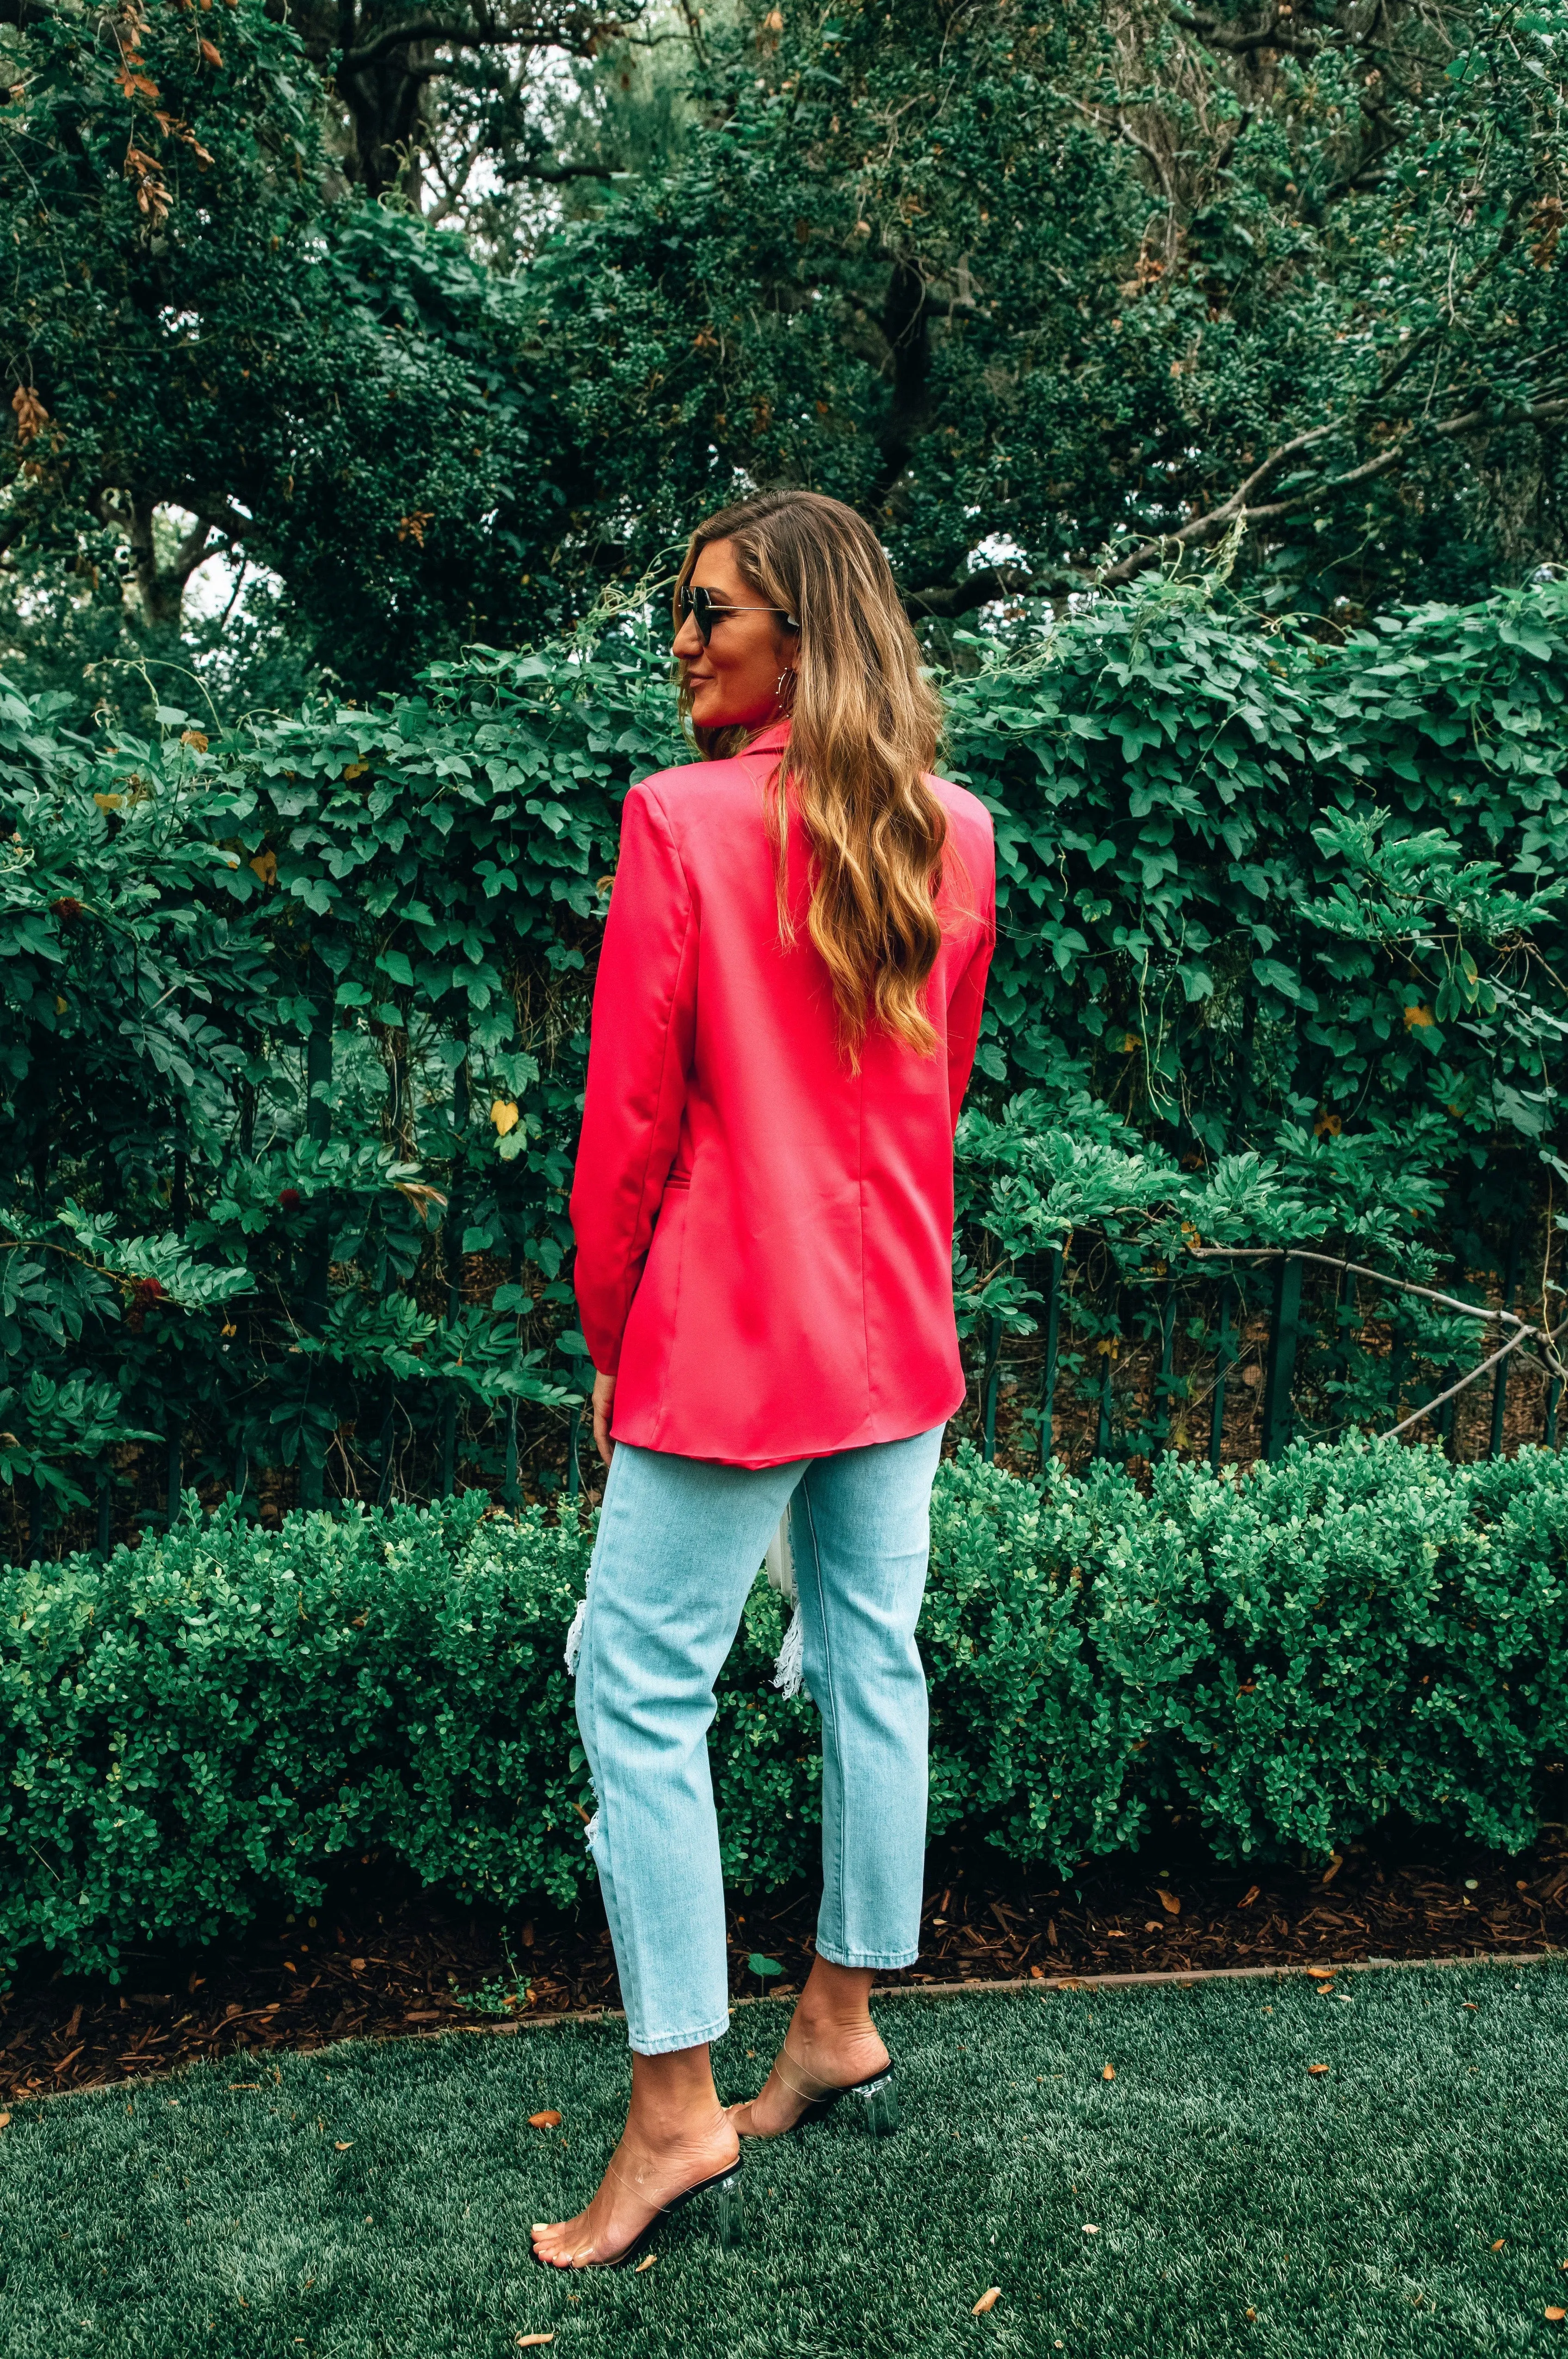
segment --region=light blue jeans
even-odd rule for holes
[[[787,1504],[802,1625],[804,1680],[822,1721],[822,1895],[816,1941],[818,1954],[843,1966],[894,1970],[917,1957],[927,1808],[928,1693],[914,1636],[928,1567],[930,1496],[943,1429],[915,1437],[767,1469],[748,1470],[617,1444],[608,1472],[577,1661],[576,1712],[598,1804],[588,1837],[605,1900],[632,2049],[649,2055],[720,2038],[729,2026],[724,1893],[706,1738],[715,1711],[714,1684],[732,1645],[747,1594]]]

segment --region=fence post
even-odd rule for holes
[[[1216,1365],[1212,1410],[1208,1462],[1212,1471],[1218,1473],[1222,1459],[1225,1401],[1227,1375],[1236,1356],[1231,1330],[1231,1304],[1235,1280],[1228,1277],[1222,1280],[1219,1332],[1216,1342]]]
[[[1150,1403],[1157,1420],[1157,1429],[1151,1454],[1151,1462],[1158,1462],[1167,1448],[1171,1430],[1170,1386],[1172,1366],[1176,1305],[1174,1278],[1168,1281],[1160,1309],[1161,1350],[1154,1400]]]
[[[462,1158],[470,1110],[470,1082],[465,1042],[463,1059],[454,1071],[452,1087],[452,1114],[454,1138],[452,1178],[443,1236],[448,1284],[446,1322],[449,1329],[457,1324],[461,1309],[462,1234],[463,1214],[461,1186]],[[452,1496],[455,1489],[458,1408],[455,1383],[443,1410],[440,1479],[441,1496]]]
[[[993,1314],[988,1323],[986,1355],[983,1383],[983,1425],[982,1457],[987,1462],[994,1461],[996,1402],[999,1376],[999,1356],[1002,1330],[1001,1318]]]
[[[1062,1253],[1061,1247],[1047,1248],[1044,1306],[1044,1346],[1040,1413],[1040,1469],[1043,1476],[1051,1459],[1053,1420],[1053,1398],[1057,1370]]]
[[[332,1081],[335,980],[317,951],[311,950],[314,985],[311,1027],[306,1044],[306,1135],[311,1143],[323,1146],[331,1136],[331,1113],[325,1095]],[[330,1277],[331,1213],[324,1202],[317,1212],[308,1254],[301,1311],[305,1330],[319,1338],[325,1327]],[[322,1505],[324,1465],[313,1453],[310,1440],[301,1436],[298,1497],[302,1509],[319,1508]],[[320,1380],[320,1364],[312,1371],[312,1383]]]
[[[1494,1377],[1491,1427],[1488,1456],[1494,1459],[1500,1455],[1503,1446],[1508,1361],[1504,1359],[1497,1367]],[[1509,1235],[1507,1256],[1503,1308],[1511,1310],[1517,1288],[1525,1223],[1516,1221]]]
[[[503,1495],[506,1506],[515,1515],[520,1503],[520,1493],[517,1443],[517,1403],[515,1397],[507,1402],[507,1424]],[[515,1287],[519,1286],[521,1276],[521,1252],[515,1245],[509,1256],[509,1281]],[[514,1332],[520,1343],[524,1331],[521,1311],[514,1313]]]
[[[1356,1284],[1352,1273],[1346,1268],[1340,1275],[1335,1290],[1335,1349],[1331,1370],[1332,1382],[1337,1386],[1333,1425],[1335,1434],[1343,1432],[1348,1421],[1345,1399],[1345,1389],[1348,1378],[1350,1338],[1356,1323]]]
[[[1109,1458],[1111,1452],[1113,1394],[1112,1378],[1115,1343],[1119,1332],[1119,1293],[1113,1298],[1112,1310],[1114,1332],[1103,1339],[1103,1368],[1094,1456],[1099,1459]]]
[[[1288,1254],[1281,1256],[1276,1269],[1264,1390],[1262,1453],[1269,1462],[1281,1455],[1290,1440],[1291,1425],[1290,1392],[1299,1341],[1302,1263]]]
[[[395,1386],[389,1383],[384,1406],[379,1440],[379,1459],[377,1473],[376,1506],[385,1507],[390,1503],[393,1472],[393,1440],[397,1396]]]

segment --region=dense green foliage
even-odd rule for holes
[[[57,680],[84,657],[111,702],[122,688],[111,658],[138,652],[169,693],[199,647],[212,656],[218,692],[230,698],[292,684],[289,648],[332,616],[338,668],[407,677],[406,652],[441,640],[495,635],[539,611],[526,600],[493,606],[482,588],[502,567],[512,578],[556,531],[567,496],[547,392],[519,365],[514,332],[496,324],[504,292],[453,235],[423,235],[404,216],[347,208],[326,235],[317,184],[325,166],[310,71],[294,34],[256,0],[227,8],[212,41],[168,0],[129,1],[110,19],[42,9],[16,38],[27,69],[11,98],[0,172],[19,277],[9,311],[16,436],[5,455],[11,493],[0,536],[22,564],[12,630],[32,677]],[[180,643],[181,602],[192,574],[227,551],[269,571],[288,602],[266,601],[235,647],[222,631]],[[124,638],[125,592],[142,621],[138,641]]]
[[[1266,603],[1355,617],[1405,596],[1473,597],[1563,556],[1563,5],[1301,0],[1289,20],[1243,5],[1072,5],[1044,18],[1021,0],[775,8],[759,0],[648,22],[597,59],[604,23],[593,7],[443,11],[410,43],[387,0],[269,14],[266,0],[231,0],[218,22],[175,0],[126,0],[92,18],[60,0],[3,0],[0,180],[14,250],[0,320],[16,430],[0,463],[0,640],[8,668],[119,700],[129,658],[201,665],[224,701],[270,701],[299,665],[329,664],[351,693],[396,685],[465,641],[539,638],[583,616],[607,576],[635,575],[738,485],[804,481],[854,501],[878,522],[912,607],[939,628],[1004,592],[1044,594],[1154,564],[1247,525],[1236,562]],[[259,582],[237,637],[212,630],[211,590],[180,640],[185,585],[242,558]]]
[[[206,1484],[296,1465],[306,1503],[331,1488],[383,1499],[475,1479],[511,1497],[551,1464],[585,1372],[572,1321],[566,1200],[583,1071],[592,969],[626,784],[680,755],[660,658],[630,625],[525,658],[476,654],[397,701],[323,707],[209,743],[179,708],[161,707],[147,732],[63,730],[49,701],[0,704],[0,974],[8,1015],[1,1053],[0,1468],[66,1503],[90,1494],[134,1435],[155,1437]],[[1093,1230],[1130,1284],[1147,1284],[1197,1236],[1234,1245],[1324,1237],[1388,1270],[1486,1266],[1558,1169],[1568,669],[1568,598],[1552,585],[1467,610],[1421,609],[1334,647],[1282,631],[1261,637],[1207,596],[1160,588],[980,654],[982,668],[950,680],[950,764],[996,812],[1002,930],[974,1105],[961,1135],[960,1311],[1025,1321],[1040,1248]],[[1462,1326],[1412,1322],[1409,1339],[1436,1364],[1472,1357]],[[1374,1363],[1340,1399],[1368,1419],[1388,1407],[1388,1369]],[[1086,1319],[1098,1279],[1081,1256]]]
[[[932,1695],[931,1828],[1069,1874],[1082,1860],[1140,1842],[1171,1809],[1225,1859],[1327,1854],[1397,1810],[1475,1842],[1518,1850],[1533,1838],[1541,1773],[1568,1743],[1568,1467],[1551,1452],[1455,1469],[1436,1451],[1352,1443],[1306,1447],[1236,1480],[1167,1461],[1147,1498],[1117,1470],[1025,1484],[964,1451],[938,1473],[922,1644]],[[196,1511],[139,1549],[7,1573],[0,1611],[0,1971],[42,1942],[71,1966],[114,1968],[127,1948],[151,1940],[202,1942],[266,1905],[314,1906],[336,1861],[371,1844],[502,1908],[576,1899],[593,1875],[581,1827],[593,1800],[570,1715],[561,1643],[586,1574],[592,1531],[574,1517],[495,1516],[474,1495],[448,1508],[293,1517],[274,1536]],[[712,1745],[728,1879],[746,1890],[814,1873],[821,1768],[813,1706],[768,1684],[781,1630],[779,1598],[759,1578],[723,1680]]]

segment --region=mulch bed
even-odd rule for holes
[[[596,1897],[573,1915],[503,1923],[369,1864],[312,1912],[199,1952],[134,1953],[118,1985],[34,1965],[0,1999],[0,2100],[114,2083],[199,2060],[262,2058],[270,2048],[307,2049],[348,2037],[403,2035],[458,2025],[497,2027],[525,2016],[615,2007],[618,1997],[609,1937]],[[1514,1858],[1442,1848],[1412,1830],[1375,1848],[1357,1845],[1330,1872],[1233,1871],[1168,1847],[1098,1864],[1076,1880],[1006,1878],[993,1863],[957,1852],[925,1901],[921,1959],[906,1982],[971,1984],[1078,1973],[1166,1971],[1439,1957],[1568,1946],[1568,1829],[1551,1829],[1534,1852]],[[817,1896],[806,1889],[732,1904],[730,1946],[735,1995],[789,1994],[809,1972]],[[747,1967],[754,1954],[782,1969],[760,1981]]]

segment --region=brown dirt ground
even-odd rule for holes
[[[118,1985],[34,1964],[0,1998],[0,2101],[113,2083],[196,2060],[230,2057],[243,2073],[274,2048],[306,2049],[352,2036],[389,2036],[618,2005],[610,1939],[595,1896],[572,1916],[537,1916],[512,1925],[401,1881],[370,1863],[311,1914],[266,1924],[202,1952],[134,1954]],[[1076,1882],[1049,1875],[1007,1878],[993,1862],[932,1853],[920,1964],[903,1981],[977,1984],[1028,1976],[1437,1957],[1568,1947],[1568,1827],[1552,1827],[1533,1853],[1514,1858],[1447,1847],[1412,1829],[1377,1846],[1355,1845],[1331,1871],[1230,1870],[1154,1842],[1143,1860],[1121,1856],[1085,1871]],[[783,1969],[765,1987],[788,1995],[809,1971],[816,1894],[806,1889],[732,1904],[729,1932],[733,1990],[737,1996],[762,1991],[746,1961],[758,1953]]]

